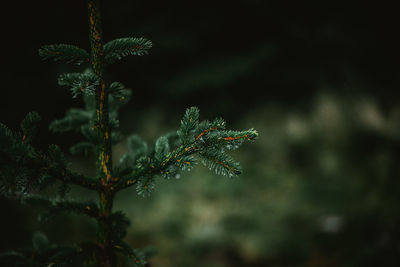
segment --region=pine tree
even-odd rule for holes
[[[90,53],[78,47],[66,44],[50,45],[40,48],[39,55],[44,59],[64,62],[77,65],[86,64],[90,66],[90,71],[62,74],[58,80],[58,85],[70,88],[73,98],[82,97],[84,101],[84,108],[72,108],[66,112],[66,116],[51,123],[49,129],[54,132],[76,131],[82,134],[85,140],[70,147],[71,154],[97,155],[97,177],[89,177],[69,169],[64,154],[58,146],[50,145],[47,151],[41,151],[33,146],[31,142],[35,135],[40,118],[37,113],[31,112],[22,120],[20,131],[13,131],[0,122],[0,193],[5,196],[19,198],[25,203],[44,207],[45,211],[38,219],[45,221],[62,212],[71,212],[88,216],[98,222],[98,242],[84,242],[69,246],[61,246],[50,244],[44,233],[35,233],[33,237],[33,247],[2,253],[0,259],[1,266],[117,266],[117,253],[127,256],[132,266],[144,266],[152,252],[146,249],[131,248],[124,240],[129,221],[122,211],[113,211],[113,201],[117,192],[134,185],[138,194],[147,197],[153,191],[157,176],[169,179],[178,177],[180,171],[192,169],[199,160],[210,169],[214,169],[216,173],[232,177],[241,173],[240,165],[226,151],[239,148],[244,142],[253,140],[259,135],[255,130],[235,131],[226,129],[225,121],[221,119],[199,121],[199,110],[195,107],[187,109],[181,121],[179,129],[158,138],[152,147],[135,135],[128,137],[128,152],[116,163],[112,164],[112,144],[120,141],[122,135],[118,131],[118,111],[130,99],[131,91],[119,82],[109,82],[105,80],[104,72],[106,66],[130,55],[147,55],[152,46],[152,42],[144,38],[121,38],[103,44],[103,40],[99,0],[88,0],[88,10]],[[99,193],[99,201],[84,202],[70,199],[68,193],[69,185],[77,185]],[[40,192],[51,186],[59,187],[56,197],[51,198]]]

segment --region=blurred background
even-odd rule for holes
[[[151,261],[152,266],[204,266],[217,267],[240,266],[299,266],[322,267],[351,266],[400,266],[400,259],[400,118],[398,14],[395,7],[347,1],[292,2],[257,0],[218,1],[103,1],[104,36],[106,41],[127,36],[150,38],[154,45],[149,56],[128,58],[108,68],[108,81],[120,81],[134,90],[132,100],[121,112],[121,129],[125,135],[136,133],[152,144],[160,134],[178,129],[181,117],[188,106],[200,107],[201,119],[224,118],[232,129],[256,128],[261,135],[256,142],[245,146],[232,155],[243,165],[244,174],[233,179],[218,176],[201,166],[175,180],[167,181],[159,179],[155,193],[149,198],[137,197],[134,188],[122,192],[116,199],[115,208],[124,210],[132,221],[126,241],[136,247],[155,246],[160,251]],[[82,138],[75,134],[50,134],[46,127],[52,120],[62,117],[68,108],[82,106],[82,101],[72,98],[68,90],[57,85],[57,76],[64,72],[76,72],[84,68],[41,61],[37,49],[44,44],[69,43],[88,49],[86,1],[8,1],[2,4],[2,56],[0,121],[15,129],[28,111],[36,110],[43,116],[40,133],[35,143],[43,149],[54,142],[66,150]],[[29,245],[33,231],[44,231],[51,241],[63,244],[95,238],[95,224],[89,219],[67,214],[45,224],[37,224],[36,215],[41,211],[1,197],[0,251]],[[89,174],[94,172],[93,158],[70,158],[72,168]],[[124,152],[126,143],[114,146],[115,162]],[[71,193],[77,198],[96,198],[74,188]]]

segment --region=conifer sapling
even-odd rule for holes
[[[64,73],[58,79],[58,84],[70,89],[72,97],[82,97],[84,101],[84,108],[72,108],[67,111],[65,117],[51,122],[49,129],[54,132],[76,131],[82,135],[83,141],[70,147],[70,153],[87,155],[94,154],[97,159],[97,176],[89,177],[69,169],[63,151],[56,145],[50,145],[47,151],[41,151],[34,147],[31,142],[35,135],[40,116],[34,112],[29,113],[22,122],[20,130],[12,131],[6,126],[0,123],[0,193],[5,196],[20,198],[25,203],[42,206],[45,210],[39,217],[39,221],[46,221],[62,212],[71,212],[88,216],[98,222],[98,238],[96,242],[83,242],[68,246],[51,245],[44,233],[35,233],[33,237],[33,248],[1,253],[0,263],[16,266],[117,266],[117,252],[129,258],[129,262],[136,266],[144,266],[151,254],[147,249],[132,248],[124,240],[129,221],[122,211],[113,211],[113,201],[117,192],[135,185],[138,195],[149,196],[155,187],[157,176],[169,179],[179,177],[179,172],[192,169],[199,161],[219,174],[231,177],[241,174],[241,166],[226,152],[238,148],[245,142],[254,140],[258,135],[255,130],[235,131],[227,130],[225,121],[220,118],[210,121],[206,120],[200,121],[198,108],[194,107],[187,109],[182,119],[178,130],[162,136],[157,139],[154,145],[149,145],[136,135],[132,135],[127,138],[128,152],[116,163],[112,163],[112,145],[122,140],[122,135],[118,130],[118,110],[127,103],[132,91],[119,82],[105,81],[104,74],[106,66],[131,55],[138,56],[147,55],[152,46],[152,42],[144,38],[122,38],[103,43],[99,0],[88,0],[88,10],[90,53],[76,46],[67,44],[49,45],[40,48],[39,54],[43,59],[68,63],[74,65],[87,65],[91,69],[83,72]],[[68,198],[68,189],[70,185],[76,185],[99,193],[99,201],[79,201]],[[57,196],[50,197],[42,192],[49,186],[58,186]]]

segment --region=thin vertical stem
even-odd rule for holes
[[[91,50],[91,62],[94,73],[98,76],[99,81],[99,85],[96,89],[95,98],[96,96],[96,109],[97,121],[95,127],[97,128],[99,136],[98,169],[98,174],[104,189],[100,193],[100,205],[101,219],[99,222],[99,232],[98,237],[102,252],[99,258],[100,265],[106,267],[112,267],[116,265],[115,254],[112,247],[111,228],[110,216],[112,212],[114,194],[108,185],[112,180],[112,156],[111,137],[109,123],[108,100],[108,94],[106,84],[104,78],[104,58],[101,16],[99,4],[99,0],[88,0],[89,35]]]
[[[111,173],[112,161],[111,156],[112,152],[111,147],[111,142],[109,124],[108,99],[108,94],[106,91],[106,84],[104,78],[104,58],[101,19],[99,7],[99,0],[88,0],[89,22],[89,33],[91,48],[91,62],[94,73],[98,76],[100,84],[96,90],[96,108],[97,122],[96,126],[98,129],[100,137],[101,147],[99,155],[99,174],[101,175],[103,184],[107,184],[111,178]]]

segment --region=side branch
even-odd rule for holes
[[[162,163],[157,164],[150,158],[147,160],[148,164],[145,164],[142,168],[138,170],[134,170],[131,174],[125,176],[118,180],[114,187],[116,191],[124,189],[133,185],[137,183],[140,178],[163,174],[170,166],[181,163],[191,165],[191,162],[182,160],[182,158],[195,154],[199,150],[197,145],[201,140],[202,137],[213,131],[219,130],[217,127],[211,127],[201,131],[196,137],[193,142],[187,145],[182,145],[173,151],[167,154],[161,162]]]
[[[73,45],[65,44],[58,44],[56,45],[51,45],[43,46],[39,51],[39,56],[43,58],[44,60],[51,59],[55,61],[65,61],[68,63],[79,65],[83,63],[90,63],[89,54],[85,50],[80,48]]]
[[[29,165],[37,170],[42,170],[41,174],[38,176],[43,176],[48,175],[54,179],[58,180],[65,183],[71,183],[88,189],[97,191],[101,189],[101,184],[94,179],[76,172],[69,170],[64,166],[59,166],[60,162],[55,162],[49,161],[48,157],[42,156],[41,157],[42,160],[35,160],[35,162],[27,163],[25,164]]]
[[[225,130],[225,122],[220,117],[211,122],[207,121],[198,122],[199,112],[197,108],[193,107],[187,110],[181,122],[181,128],[175,134],[171,133],[161,137],[155,142],[154,151],[149,154],[139,154],[141,158],[135,157],[135,154],[128,150],[127,156],[132,158],[131,164],[136,167],[131,168],[131,174],[126,174],[127,169],[123,167],[121,174],[124,173],[121,179],[114,184],[113,188],[118,191],[131,186],[136,183],[138,194],[147,195],[154,187],[154,176],[160,175],[168,179],[174,177],[179,177],[178,170],[190,170],[196,163],[195,153],[200,158],[202,163],[210,169],[214,169],[216,173],[230,177],[241,174],[241,165],[225,152],[236,149],[245,142],[255,140],[259,134],[253,129],[242,131]],[[179,146],[170,152],[170,146]],[[121,161],[125,164],[125,160]]]
[[[91,190],[100,191],[102,188],[100,182],[92,178],[83,175],[78,173],[73,172],[69,170],[65,170],[65,176],[61,176],[60,180],[65,181],[69,181],[74,184]]]
[[[147,158],[146,162],[141,163],[142,168],[135,170],[130,174],[125,176],[118,180],[114,187],[116,191],[119,191],[126,188],[131,186],[137,183],[140,178],[146,177],[150,177],[163,174],[170,166],[180,162],[180,159],[184,157],[184,156],[188,156],[196,152],[196,141],[188,146],[181,146],[172,152],[168,153],[162,161],[158,165],[152,158]]]
[[[23,198],[23,202],[36,206],[40,206],[41,207],[46,208],[46,211],[39,215],[39,220],[43,222],[46,221],[60,213],[67,212],[72,212],[76,214],[81,214],[93,218],[97,220],[100,218],[99,208],[95,203],[91,202],[79,202],[70,200],[58,199],[52,199],[40,196],[34,195],[28,195]]]

